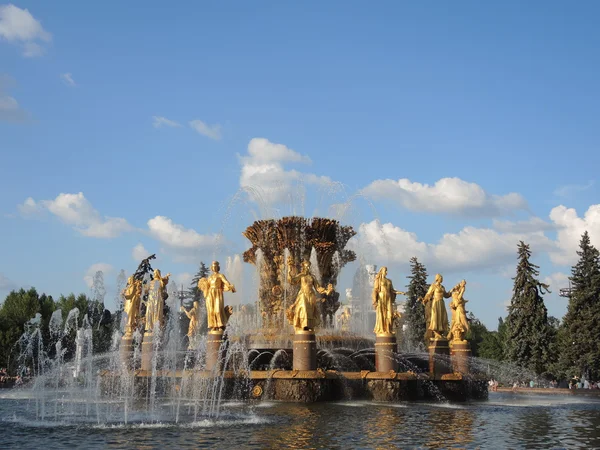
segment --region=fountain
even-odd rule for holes
[[[23,355],[35,369],[33,385],[37,416],[48,417],[48,403],[53,403],[55,416],[81,414],[99,423],[132,420],[159,421],[166,415],[176,422],[184,418],[219,417],[223,401],[270,399],[292,402],[308,402],[361,399],[393,402],[425,398],[461,400],[487,397],[487,383],[480,363],[471,362],[469,344],[464,338],[469,323],[465,320],[464,281],[446,292],[439,274],[422,300],[429,314],[428,328],[432,335],[429,353],[399,354],[396,332],[399,316],[394,299],[405,293],[395,290],[385,267],[361,266],[358,284],[346,291],[347,305],[340,309],[340,293],[336,290],[339,271],[357,256],[345,247],[355,230],[332,219],[287,217],[277,220],[258,220],[243,232],[253,246],[243,254],[243,260],[255,266],[258,283],[256,304],[228,299],[239,294],[215,260],[211,266],[212,274],[197,283],[206,300],[206,310],[195,303],[190,310],[178,303],[168,277],[150,265],[154,255],[144,259],[122,292],[125,319],[114,327],[109,352],[93,354],[93,323],[76,309],[68,314],[63,330],[60,314],[51,320],[53,357],[47,352],[34,318],[22,340]],[[231,281],[241,284],[241,259],[233,257],[227,265]],[[187,334],[180,333],[178,311],[190,318]],[[452,327],[449,323],[443,299],[451,297]],[[65,351],[74,342],[73,358],[65,358]],[[158,398],[169,399],[166,407]],[[202,332],[204,323],[209,333]]]

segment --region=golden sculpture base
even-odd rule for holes
[[[470,358],[472,355],[471,347],[469,342],[465,340],[466,341],[455,341],[451,342],[450,348],[450,352],[452,361],[453,370],[457,373],[466,374],[470,373]]]
[[[390,333],[382,333],[376,335],[375,350],[375,364],[377,372],[384,372],[397,371],[397,362],[396,360],[397,344],[396,336]]]
[[[119,346],[120,359],[123,366],[127,368],[132,368],[134,344],[133,346],[133,336],[126,334],[121,338],[120,348]]]
[[[142,344],[141,366],[141,370],[152,371],[152,361],[154,354],[154,337],[152,333],[144,333]]]
[[[208,334],[206,344],[206,365],[205,369],[208,371],[221,371],[221,365],[222,355],[226,347],[226,342],[223,338],[224,330],[211,330]]]
[[[306,371],[311,371],[316,370],[317,366],[316,356],[317,350],[315,334],[313,330],[297,330],[294,335],[293,352],[293,370]]]
[[[444,375],[453,372],[450,361],[450,349],[448,339],[443,338],[430,341],[429,350],[429,371],[431,376],[435,378],[440,378]]]

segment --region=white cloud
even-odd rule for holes
[[[182,127],[180,126],[182,125],[175,121],[166,118],[161,116],[153,116],[153,127],[158,128],[160,128],[164,126],[169,127]]]
[[[125,232],[132,231],[133,227],[123,218],[107,217],[102,217],[98,211],[92,207],[91,203],[85,198],[82,192],[75,194],[69,194],[61,193],[53,200],[46,200],[36,201],[30,197],[26,199],[24,203],[18,206],[20,213],[24,216],[31,216],[48,211],[65,223],[74,227],[74,229],[85,236],[100,238],[114,238]]]
[[[238,157],[241,164],[240,186],[248,191],[255,202],[267,207],[280,202],[289,201],[296,186],[305,184],[323,187],[335,184],[329,177],[289,170],[284,167],[284,163],[310,163],[310,157],[300,154],[284,145],[273,143],[263,138],[254,138],[249,142],[247,155]]]
[[[193,120],[188,123],[194,130],[200,134],[210,138],[214,140],[221,140],[221,127],[217,124],[213,125],[209,125],[204,122],[200,120]]]
[[[68,86],[76,86],[76,84],[72,77],[72,74],[70,73],[64,73],[60,75],[60,77],[64,83]]]
[[[527,210],[527,203],[521,195],[516,193],[511,193],[501,196],[488,194],[481,186],[456,178],[442,178],[433,185],[417,183],[404,178],[397,180],[386,179],[374,181],[361,191],[363,195],[375,200],[391,200],[397,203],[402,207],[416,212],[439,213],[486,216],[499,216],[517,210]]]
[[[550,218],[557,228],[557,249],[549,254],[553,263],[561,265],[574,265],[579,258],[576,253],[579,247],[579,242],[583,233],[588,231],[592,245],[600,250],[600,204],[590,205],[583,217],[579,217],[575,209],[560,205],[552,209],[550,213]]]
[[[151,253],[140,243],[138,243],[132,250],[132,257],[135,261],[139,262],[144,259],[148,257]]]
[[[466,227],[456,234],[446,233],[435,245],[419,241],[416,234],[405,230],[390,223],[381,225],[377,220],[359,225],[358,235],[351,241],[353,246],[368,257],[402,265],[407,265],[409,260],[413,255],[417,257],[430,267],[431,271],[444,271],[467,270],[487,268],[502,268],[508,261],[515,260],[518,241],[523,240],[530,244],[534,252],[545,252],[554,248],[554,243],[541,232],[523,233],[500,233],[492,229],[470,227]]]
[[[514,222],[494,219],[493,222],[493,228],[501,232],[524,233],[528,233],[542,231],[549,231],[555,229],[555,225],[544,220],[538,217],[533,216],[526,220]]]
[[[23,45],[23,55],[27,57],[34,57],[43,54],[44,50],[40,42],[49,43],[52,39],[52,35],[45,30],[37,19],[35,19],[27,9],[22,9],[12,4],[0,5],[0,38],[9,42]]]
[[[5,92],[16,84],[10,76],[0,74],[0,121],[21,122],[27,119],[28,115],[25,110],[23,110],[16,99]]]
[[[148,221],[147,225],[151,236],[166,246],[166,251],[171,254],[176,262],[197,262],[199,255],[204,252],[212,252],[219,244],[223,242],[220,236],[216,234],[210,235],[204,235],[200,234],[194,230],[186,228],[181,225],[174,223],[170,218],[163,216],[156,216]]]
[[[553,294],[558,295],[561,288],[569,288],[569,275],[561,272],[556,272],[544,278],[543,282],[549,285],[551,290]]]
[[[102,271],[105,277],[113,272],[114,269],[112,265],[105,263],[95,263],[88,268],[83,279],[88,287],[92,287],[94,276],[98,271]]]
[[[0,274],[0,291],[8,291],[16,288],[18,286],[14,282],[5,276],[1,273]]]
[[[580,184],[564,185],[557,188],[554,192],[555,195],[560,197],[567,198],[573,197],[574,195],[587,190],[594,186],[595,182],[593,179],[584,184]]]
[[[191,281],[194,276],[192,273],[185,272],[183,273],[177,274],[173,276],[173,279],[178,289],[183,285],[184,289],[186,289],[190,286],[191,282]]]

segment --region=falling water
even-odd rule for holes
[[[317,252],[314,246],[311,250],[310,259],[311,268],[311,272],[314,276],[316,279],[318,284],[321,285],[322,283],[322,279],[318,262]]]

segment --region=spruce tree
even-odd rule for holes
[[[564,375],[571,376],[577,376],[586,375],[596,381],[600,375],[600,346],[598,342],[600,335],[600,252],[591,243],[587,230],[582,236],[580,242],[580,248],[577,252],[579,259],[576,265],[572,267],[571,284],[572,288],[567,312],[564,318],[560,333],[561,339],[559,351],[560,359],[560,365]]]
[[[405,334],[405,348],[410,350],[420,348],[424,341],[426,329],[425,316],[425,308],[420,300],[426,295],[428,288],[426,267],[415,257],[410,258],[411,275],[407,277],[410,281],[406,295],[405,311],[403,319],[407,327]]]
[[[190,286],[189,292],[190,296],[189,305],[190,307],[193,301],[199,301],[201,306],[205,305],[204,304],[204,296],[202,292],[198,287],[198,283],[201,278],[209,277],[210,271],[204,262],[200,262],[199,270],[196,274],[192,279]]]
[[[540,374],[544,372],[551,361],[550,353],[552,349],[551,332],[547,312],[542,295],[550,292],[547,284],[541,283],[538,279],[539,273],[538,266],[530,262],[531,251],[529,246],[521,241],[518,245],[518,263],[514,282],[513,293],[506,322],[506,358],[511,362]]]

